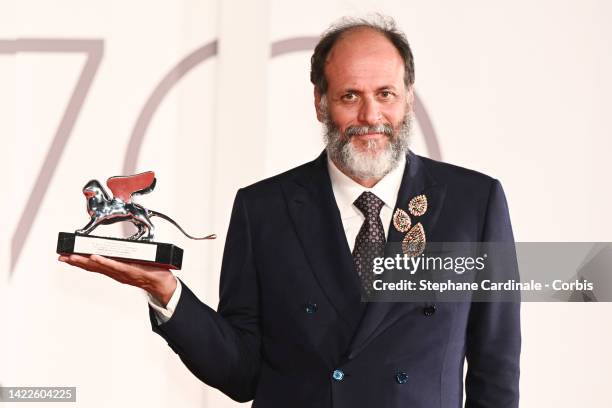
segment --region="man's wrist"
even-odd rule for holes
[[[164,307],[168,304],[177,286],[177,280],[175,276],[171,273],[166,275],[158,281],[153,283],[150,288],[144,288],[149,293]]]

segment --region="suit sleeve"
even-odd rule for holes
[[[218,389],[236,401],[245,402],[254,398],[260,371],[260,345],[259,294],[256,270],[254,266],[248,215],[242,198],[243,194],[240,190],[236,197],[233,208],[223,256],[220,285],[220,303],[217,311],[202,303],[184,283],[180,297],[172,318],[159,326],[150,307],[150,315],[153,331],[162,336],[179,356],[189,370],[203,382]]]
[[[520,351],[521,345],[520,322],[520,297],[516,297],[514,301],[503,301],[473,302],[471,306],[467,331],[466,354],[468,365],[466,380],[466,408],[517,408],[519,404]],[[493,180],[489,195],[482,235],[482,243],[509,243],[502,246],[512,254],[505,252],[506,256],[489,257],[487,268],[491,270],[495,279],[518,279],[518,270],[514,248],[514,240],[505,196],[501,185],[497,180]]]

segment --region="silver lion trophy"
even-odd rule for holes
[[[156,185],[155,174],[152,170],[134,175],[109,177],[106,184],[112,193],[111,197],[98,180],[90,180],[82,189],[87,201],[87,211],[90,217],[89,222],[82,228],[77,230],[73,233],[59,232],[56,253],[63,255],[78,254],[87,255],[96,254],[120,260],[152,265],[180,270],[182,264],[183,250],[175,245],[167,243],[154,242],[155,227],[150,219],[157,216],[173,224],[188,238],[196,240],[215,239],[217,235],[213,234],[203,237],[194,237],[185,232],[180,225],[167,215],[148,209],[132,200],[136,196],[150,193]],[[137,228],[137,232],[126,238],[106,237],[90,235],[92,231],[100,225],[111,224],[122,221],[129,221]]]

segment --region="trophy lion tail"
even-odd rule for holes
[[[149,214],[149,216],[157,216],[169,222],[175,226],[187,237],[194,240],[203,240],[216,239],[216,234],[212,234],[202,237],[195,237],[189,234],[175,221],[170,217],[162,213],[152,210],[148,210]]]

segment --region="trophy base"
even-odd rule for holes
[[[161,267],[169,269],[180,270],[182,265],[183,250],[175,245],[166,243],[152,242],[106,237],[83,235],[74,233],[60,232],[58,235],[57,248],[56,252],[61,255],[68,255],[72,254],[89,255],[96,254],[122,261],[132,262]]]

